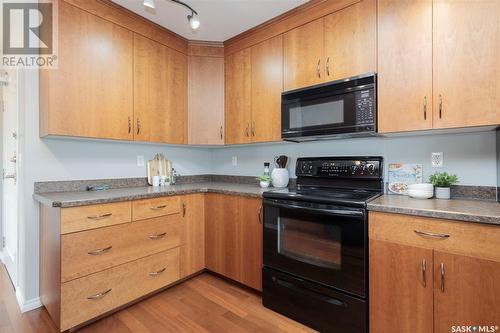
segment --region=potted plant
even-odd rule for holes
[[[255,179],[259,180],[260,183],[259,184],[261,188],[266,188],[270,186],[271,180],[271,176],[266,174],[264,174],[259,176]]]
[[[459,181],[457,176],[453,174],[449,174],[446,172],[439,172],[430,176],[429,181],[434,185],[435,189],[435,197],[439,199],[450,199],[450,189],[451,185],[457,184]]]

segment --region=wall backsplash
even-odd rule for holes
[[[437,171],[445,171],[457,174],[462,185],[497,186],[496,138],[495,131],[458,134],[444,134],[397,137],[384,137],[321,141],[296,144],[292,143],[285,143],[267,144],[256,146],[239,146],[213,150],[211,170],[213,174],[247,175],[258,175],[263,171],[263,162],[268,161],[272,163],[274,156],[283,154],[288,155],[291,159],[288,167],[291,175],[294,175],[294,165],[298,157],[319,156],[366,155],[382,155],[385,159],[385,176],[387,176],[387,164],[392,162],[415,163],[423,163],[424,173],[424,179],[427,180],[429,175]],[[443,152],[444,163],[442,168],[431,168],[431,152]],[[238,166],[232,166],[232,156],[237,156]]]

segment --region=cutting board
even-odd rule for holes
[[[149,185],[152,185],[154,176],[158,176],[162,177],[164,176],[171,177],[172,167],[171,162],[165,158],[164,154],[156,154],[154,158],[147,163],[147,172],[148,172],[147,176]]]

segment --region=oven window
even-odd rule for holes
[[[341,257],[342,253],[341,240],[341,228],[337,226],[300,220],[281,216],[278,222],[278,252],[281,254],[297,260],[317,266],[335,269],[341,269]]]
[[[312,103],[305,103],[303,102],[299,104],[291,105],[289,109],[289,114],[290,128],[299,128],[315,126],[319,126],[327,124],[340,124],[344,123],[344,99],[337,100],[333,100],[330,98],[326,98],[322,100],[316,100]]]

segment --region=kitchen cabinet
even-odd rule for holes
[[[224,145],[224,58],[223,53],[219,56],[209,56],[189,55],[188,76],[188,106],[188,143],[198,145]]]
[[[380,133],[432,129],[432,4],[432,0],[414,1],[378,0],[378,108],[379,112],[378,125]]]
[[[251,47],[251,135],[251,142],[281,141],[281,94],[283,90],[283,43],[282,36],[280,35]]]
[[[190,195],[181,196],[182,208],[182,221],[183,225],[182,232],[182,243],[185,244],[181,247],[180,258],[180,267],[181,277],[185,277],[205,269],[205,194],[192,194]]]
[[[357,3],[329,15],[324,18],[325,58],[325,81],[337,80],[362,74],[369,72],[375,72],[377,67],[377,25],[376,8],[377,4],[376,0],[363,0]]]
[[[129,140],[133,138],[131,124],[133,116],[133,32],[62,1],[59,4],[58,24],[59,28],[58,69],[40,69],[40,136],[54,135]]]
[[[500,111],[500,47],[500,1],[469,1],[435,0],[433,7],[433,54],[434,128],[450,128],[499,124]]]
[[[210,270],[261,291],[262,247],[261,200],[256,198],[249,198],[238,196],[215,194],[208,194],[206,198],[206,241],[205,245],[206,257],[206,267]]]
[[[286,91],[353,76],[376,71],[376,31],[377,27],[376,20],[376,0],[363,0],[326,16],[291,30],[284,34],[284,90]]]
[[[158,142],[180,144],[186,143],[187,103],[187,56],[177,51],[170,49],[164,45],[135,33],[134,38],[134,138],[139,141]]]
[[[500,254],[497,250],[500,246],[500,228],[496,226],[386,213],[370,212],[369,217],[370,259],[370,331],[376,333],[389,331],[449,333],[452,326],[495,325],[500,321],[500,314],[497,310],[500,306],[500,289],[498,285],[498,275],[500,271]]]
[[[251,56],[250,49],[246,49],[225,57],[225,133],[226,137],[225,140],[226,144],[232,144],[249,143],[251,140],[250,132],[251,112]]]
[[[404,1],[378,0],[378,99],[379,129],[380,133],[495,125],[500,123],[500,78],[496,73],[500,70],[500,25],[498,18],[500,14],[500,1],[469,1],[431,0],[412,2]]]

